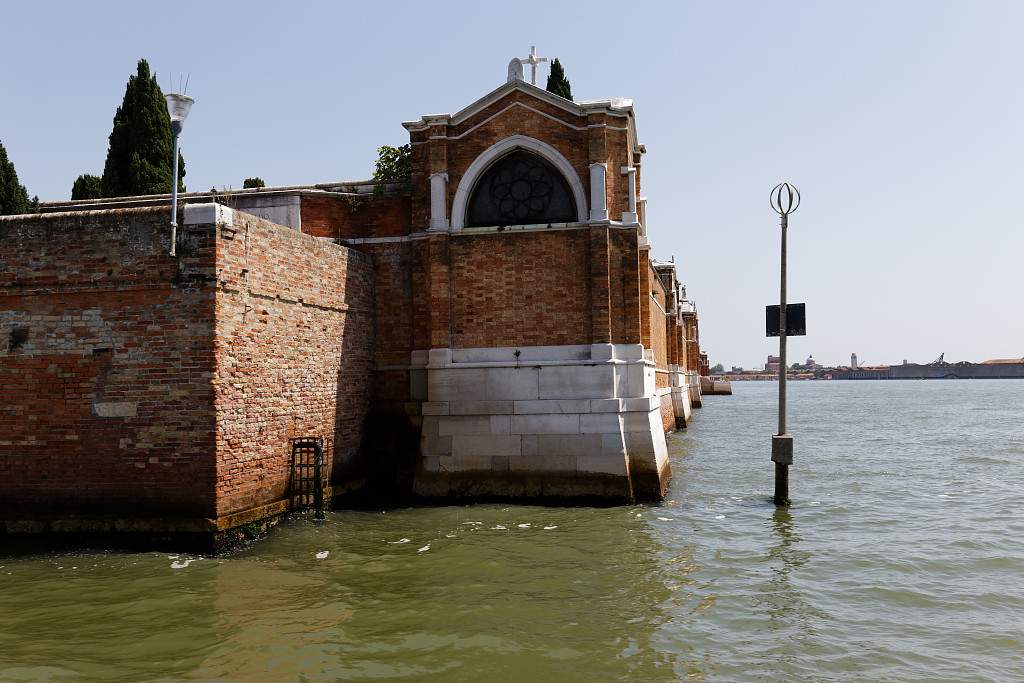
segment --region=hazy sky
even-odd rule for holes
[[[171,73],[190,73],[189,93],[197,99],[182,139],[190,189],[241,185],[243,178],[257,174],[273,185],[368,178],[377,146],[408,141],[400,122],[428,113],[454,112],[504,82],[508,61],[536,44],[541,55],[561,58],[577,99],[625,96],[635,100],[640,141],[647,146],[643,178],[654,257],[675,259],[701,314],[701,340],[715,363],[759,366],[778,343],[764,338],[764,306],[778,298],[778,227],[767,194],[778,180],[792,180],[805,197],[790,226],[790,301],[807,301],[809,335],[791,342],[791,356],[844,364],[855,351],[864,363],[932,360],[944,351],[950,360],[1024,356],[1024,40],[1024,2],[825,2],[503,3],[390,3],[369,3],[97,3],[22,3],[5,5],[0,57],[0,137],[29,192],[46,200],[65,199],[78,173],[101,173],[113,116],[138,58],[147,58],[166,89]]]

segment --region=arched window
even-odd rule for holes
[[[578,219],[577,209],[571,189],[563,176],[548,162],[538,155],[519,149],[500,158],[487,169],[474,187],[468,205],[466,226],[473,227],[572,222]]]

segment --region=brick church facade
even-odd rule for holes
[[[481,498],[626,501],[661,498],[671,475],[664,433],[684,426],[699,401],[700,351],[696,315],[673,264],[651,259],[641,181],[644,146],[638,143],[632,102],[624,99],[574,103],[515,78],[455,114],[425,116],[403,124],[410,135],[411,183],[341,183],[184,195],[176,255],[171,257],[165,196],[47,204],[39,215],[0,218],[0,521],[7,532],[90,531],[222,533],[277,516],[289,508],[289,438],[315,435],[331,440],[331,480],[336,496],[389,487],[425,499]]]

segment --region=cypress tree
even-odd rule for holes
[[[26,189],[19,181],[14,165],[8,158],[6,150],[0,141],[0,215],[6,215],[21,214],[27,212],[30,204]]]
[[[173,142],[169,115],[164,97],[155,77],[151,75],[148,63],[143,58],[137,64],[137,73],[129,78],[123,102],[115,114],[101,184],[102,197],[114,197],[165,193],[170,192],[173,169]],[[179,191],[184,191],[183,178],[185,174],[184,160],[179,153]]]
[[[571,101],[572,100],[571,87],[569,80],[565,76],[564,70],[558,58],[555,58],[551,64],[550,72],[548,78],[546,88],[547,91]]]
[[[71,195],[71,200],[92,199],[102,198],[101,179],[99,176],[88,174],[82,174],[74,182]]]

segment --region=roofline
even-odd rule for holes
[[[632,100],[624,98],[614,98],[602,100],[589,100],[576,102],[563,98],[537,86],[521,80],[513,80],[503,84],[454,114],[431,114],[423,116],[418,120],[406,121],[401,124],[410,132],[424,130],[433,125],[458,125],[473,115],[514,91],[519,90],[575,115],[584,117],[591,113],[603,113],[614,116],[632,118],[634,114]]]
[[[300,185],[289,185],[258,188],[228,189],[179,193],[179,200],[208,198],[215,194],[219,196],[257,196],[276,196],[300,193],[348,194],[355,195],[371,194],[382,184],[386,193],[404,189],[405,185],[401,183],[362,180],[360,181],[345,181]],[[170,193],[76,200],[61,200],[41,202],[39,207],[54,209],[62,207],[75,207],[75,210],[89,210],[89,206],[100,206],[140,202],[149,202],[172,199]]]

